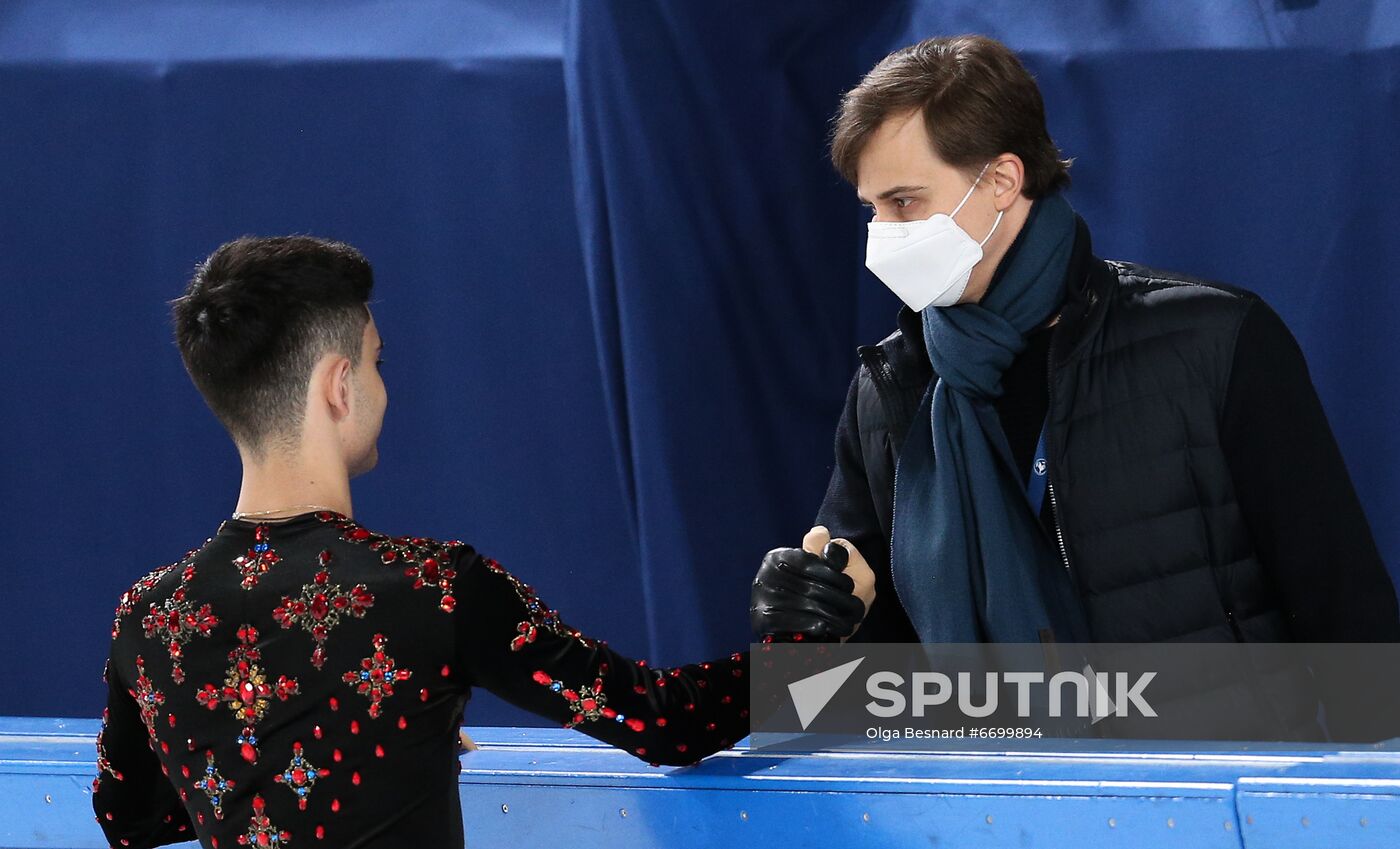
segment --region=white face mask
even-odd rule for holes
[[[971,271],[983,257],[982,248],[995,232],[1004,212],[999,211],[992,229],[979,244],[952,219],[973,194],[989,163],[950,214],[938,213],[927,219],[908,222],[869,222],[866,266],[912,310],[919,312],[930,306],[945,307],[956,305],[965,293]]]

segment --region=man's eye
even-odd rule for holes
[[[915,198],[902,197],[893,199],[898,209],[902,209],[906,208],[914,202]]]

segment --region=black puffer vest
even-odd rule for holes
[[[1088,229],[1080,222],[1069,270],[1069,299],[1053,332],[1049,356],[1048,451],[1056,546],[1078,589],[1096,643],[1285,642],[1292,640],[1285,617],[1257,558],[1238,505],[1217,435],[1239,328],[1255,296],[1243,290],[1091,256]],[[917,407],[934,375],[913,312],[902,310],[900,330],[877,345],[861,348],[856,413],[865,469],[885,541],[889,541],[896,459]],[[1205,723],[1197,737],[1232,737],[1230,717],[1242,711],[1270,716],[1278,740],[1316,739],[1316,692],[1305,666],[1287,667],[1222,670],[1190,698],[1194,723]],[[916,638],[898,601],[885,598],[871,612],[870,639]],[[870,559],[888,586],[888,549]]]

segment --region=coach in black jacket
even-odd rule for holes
[[[1036,84],[1004,45],[978,36],[929,40],[886,57],[844,100],[835,125],[833,161],[875,211],[868,264],[906,303],[893,336],[863,349],[836,436],[836,464],[817,522],[856,544],[876,573],[876,600],[855,639],[870,641],[996,640],[1023,632],[1001,617],[1043,624],[1041,639],[1085,638],[1097,642],[1400,642],[1396,597],[1296,343],[1275,313],[1255,295],[1235,288],[1093,257],[1088,229],[1057,195],[1069,177],[1048,134]],[[1049,310],[1014,331],[988,390],[952,409],[929,356],[961,309],[1012,311],[990,305],[1035,250],[1053,258],[1063,284]],[[1318,739],[1316,677],[1327,673],[1295,664],[1230,675],[1215,683],[1213,716],[1236,710],[1272,712],[1278,739]],[[911,515],[905,500],[923,481],[896,480],[896,471],[947,463],[968,463],[939,426],[980,421],[997,462],[922,503],[931,515]],[[917,538],[913,550],[969,551],[972,593],[939,596],[949,565],[938,558],[890,558],[896,528]],[[1039,557],[992,558],[1021,519],[1002,529],[1006,511],[1023,511],[1041,537]],[[1030,501],[1004,497],[991,512],[973,491],[999,475]],[[896,257],[877,237],[947,239]],[[1059,256],[1041,244],[1051,215],[1067,216]],[[1354,706],[1327,704],[1334,736],[1342,736]],[[1018,591],[1038,583],[1041,591],[1007,603],[1005,587]],[[1007,558],[1043,572],[1006,575]],[[1228,720],[1200,736],[1231,736]],[[944,617],[969,617],[965,629],[947,628]],[[927,450],[931,405],[934,452]]]

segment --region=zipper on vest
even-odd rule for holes
[[[1047,488],[1052,510],[1052,519],[1055,525],[1055,534],[1059,552],[1064,566],[1073,583],[1073,572],[1068,554],[1055,490],[1054,479],[1055,462],[1047,462]],[[1049,460],[1049,417],[1053,412],[1053,378],[1055,350],[1055,342],[1058,335],[1057,328],[1051,330],[1051,339],[1047,351],[1047,446],[1047,461]]]
[[[1058,509],[1054,486],[1052,482],[1046,481],[1052,509],[1052,517],[1056,527],[1056,537],[1059,551],[1064,566],[1067,572],[1073,575],[1068,555]]]
[[[1234,611],[1229,608],[1225,608],[1225,614],[1233,636],[1236,642],[1246,642],[1235,616]]]
[[[894,378],[893,368],[880,345],[858,348],[858,354],[869,372],[878,398],[887,416],[892,443],[896,432],[907,428],[912,419]],[[895,577],[894,547],[899,471],[899,448],[895,446],[893,462],[893,483],[891,501],[891,525],[888,549],[888,560],[891,582],[897,600],[902,610],[907,611]]]
[[[889,546],[889,559],[891,584],[894,589],[896,598],[902,610],[907,613],[908,609],[905,605],[899,590],[899,583],[894,571],[895,563],[895,526],[897,518],[898,468],[899,468],[898,457],[896,457],[894,469],[894,478],[891,513],[891,528]]]

